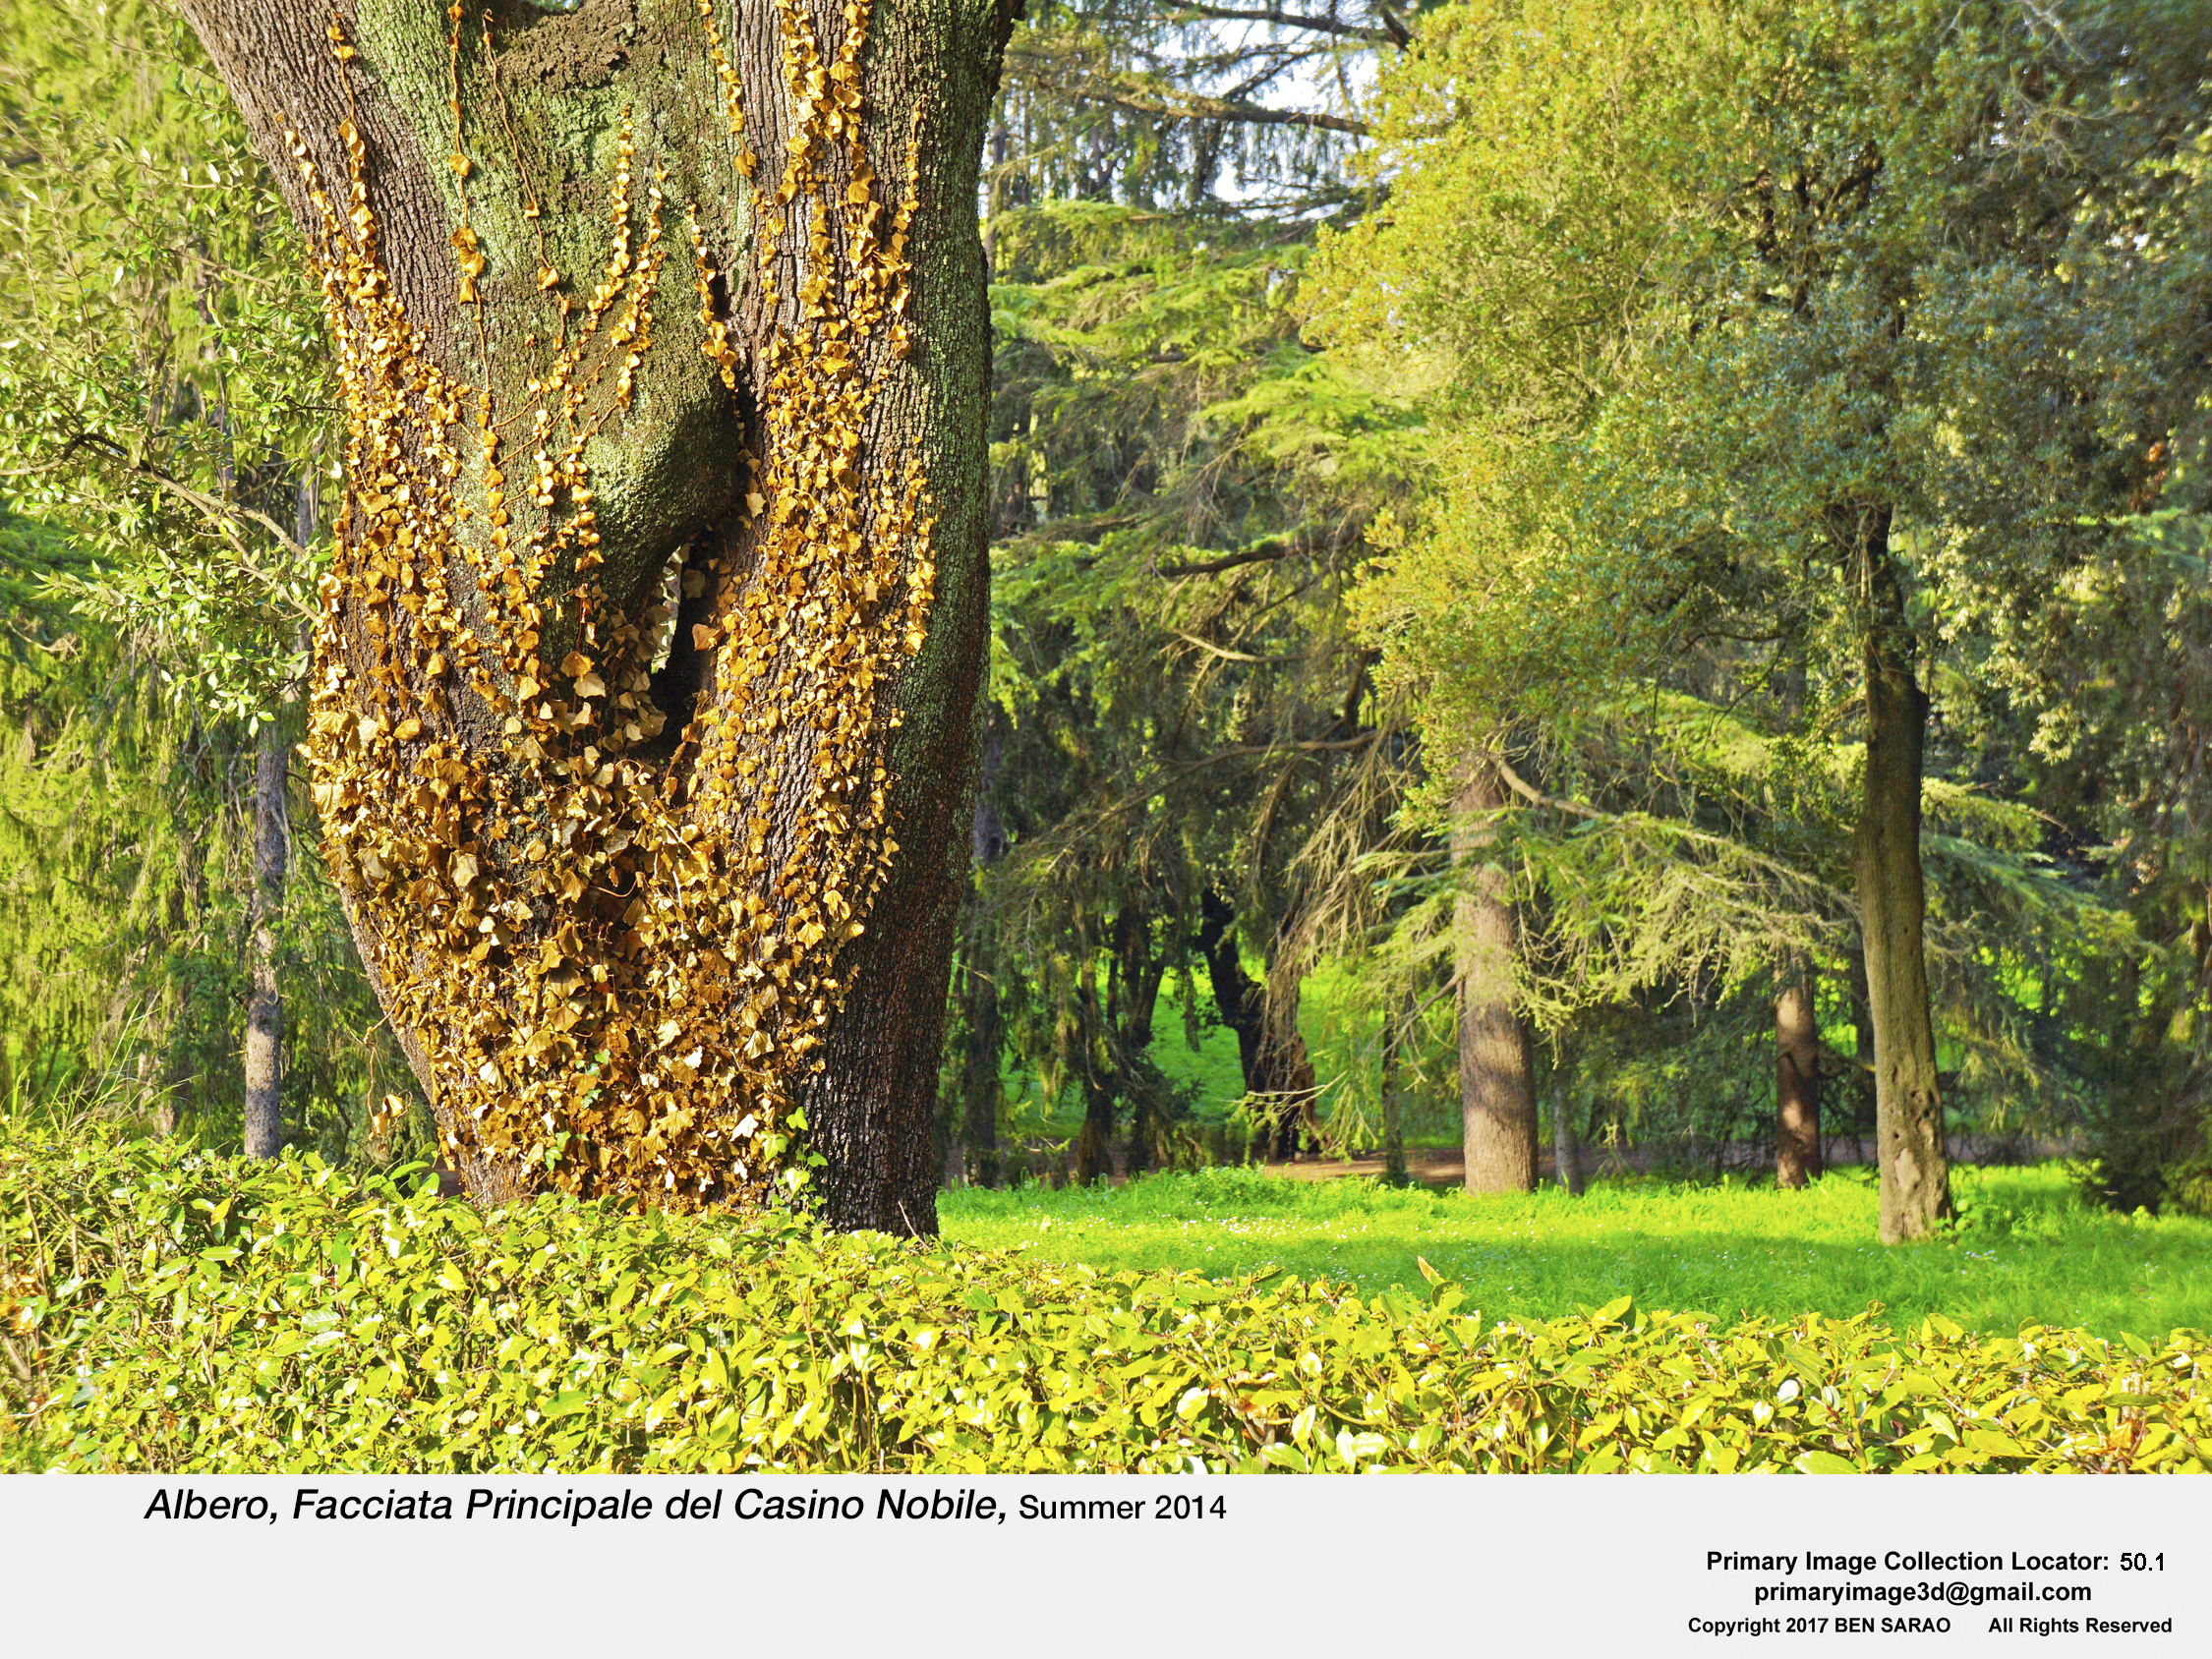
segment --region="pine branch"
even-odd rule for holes
[[[1179,562],[1153,566],[1154,573],[1164,578],[1177,579],[1215,574],[1254,563],[1277,561],[1314,550],[1310,543],[1302,539],[1271,538],[1241,551],[1202,561]]]
[[[1301,126],[1366,137],[1371,130],[1367,122],[1320,112],[1287,110],[1210,97],[1193,92],[1179,92],[1171,95],[1148,92],[1121,78],[1088,78],[1065,89],[1071,97],[1141,114],[1148,114],[1171,119],[1244,124]]]
[[[1349,24],[1334,19],[1290,13],[1276,8],[1247,9],[1196,4],[1178,4],[1171,8],[1171,21],[1181,22],[1195,18],[1224,21],[1253,22],[1324,32],[1340,37],[1404,47],[1411,37],[1404,25],[1386,8],[1379,9],[1384,22],[1380,29]]]

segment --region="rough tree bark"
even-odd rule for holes
[[[1928,700],[1916,677],[1914,643],[1890,546],[1891,508],[1876,506],[1837,512],[1835,534],[1849,555],[1858,586],[1864,658],[1867,730],[1862,805],[1853,849],[1874,1046],[1880,1238],[1887,1243],[1924,1237],[1952,1216],[1924,944],[1925,900],[1920,845],[1922,776]]]
[[[1786,969],[1775,1001],[1776,1045],[1776,1179],[1780,1188],[1802,1188],[1822,1173],[1819,1062],[1819,1034],[1814,1011],[1811,970],[1795,963]]]
[[[1466,1189],[1471,1192],[1534,1191],[1537,1177],[1539,1125],[1528,1038],[1515,1000],[1516,921],[1505,876],[1487,860],[1496,833],[1484,820],[1508,803],[1508,792],[1493,758],[1477,752],[1467,759],[1454,804],[1453,862],[1465,872],[1455,911],[1455,948],[1459,1001],[1459,1057]]]
[[[254,805],[253,892],[250,917],[253,990],[249,1004],[244,1051],[244,1149],[248,1158],[276,1158],[284,1144],[281,1105],[281,1050],[283,1011],[276,960],[276,924],[283,906],[289,850],[288,767],[290,747],[281,721],[264,723],[258,737]]]
[[[554,1187],[686,1205],[755,1201],[806,1168],[834,1225],[934,1231],[933,1109],[983,633],[987,311],[975,207],[982,133],[1016,0],[593,0],[562,14],[517,0],[440,10],[416,0],[181,0],[316,248],[347,409],[347,501],[324,597],[305,755],[362,957],[437,1116],[443,1147],[480,1202]]]

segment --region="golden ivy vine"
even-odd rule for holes
[[[672,618],[664,604],[628,615],[606,595],[586,443],[629,409],[667,261],[665,176],[648,182],[637,235],[636,151],[627,115],[617,141],[606,265],[580,303],[539,240],[536,289],[550,313],[550,366],[528,383],[526,408],[498,409],[490,380],[473,388],[442,370],[395,295],[379,250],[357,123],[341,126],[351,175],[341,209],[294,134],[291,144],[320,223],[319,274],[345,395],[349,498],[323,599],[307,751],[335,876],[352,903],[390,1015],[425,1056],[447,1153],[496,1167],[510,1189],[640,1194],[676,1207],[758,1200],[774,1183],[803,1184],[796,1086],[847,993],[838,953],[861,932],[895,853],[887,804],[893,682],[923,642],[932,592],[931,510],[919,460],[863,465],[870,418],[894,363],[909,355],[907,236],[916,201],[916,147],[894,206],[861,143],[868,7],[853,0],[827,59],[797,0],[778,0],[791,133],[781,177],[762,187],[749,149],[733,161],[754,207],[753,276],[768,315],[786,302],[796,320],[766,343],[753,380],[760,433],[735,522],[692,547],[681,580],[708,607],[691,631],[708,688],[668,755],[650,670]],[[706,351],[733,395],[741,374],[695,204],[685,204]],[[456,302],[481,319],[487,257],[470,222],[455,68]],[[698,5],[733,140],[744,140],[738,88],[710,0]],[[458,737],[495,727],[505,764],[486,769]],[[355,50],[333,24],[332,48],[343,64]],[[456,66],[463,9],[449,9]]]

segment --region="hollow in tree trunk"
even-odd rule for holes
[[[1952,1210],[1924,946],[1925,900],[1920,846],[1922,773],[1928,700],[1917,679],[1913,639],[1906,619],[1901,585],[1890,551],[1891,509],[1879,505],[1838,514],[1838,541],[1846,540],[1859,586],[1867,721],[1862,806],[1853,847],[1874,1048],[1880,1238],[1887,1243],[1925,1237],[1951,1218]]]
[[[1818,1026],[1815,1019],[1811,970],[1794,964],[1785,969],[1775,1002],[1776,1046],[1776,1180],[1780,1188],[1802,1188],[1822,1173]]]
[[[437,1116],[442,1148],[481,1202],[552,1188],[686,1206],[752,1202],[807,1177],[834,1225],[935,1230],[934,1105],[983,644],[988,307],[976,216],[978,155],[1015,0],[588,0],[570,12],[510,0],[485,8],[181,0],[303,223],[315,254],[345,404],[347,486],[318,641],[306,752],[334,878],[371,977]]]
[[[1452,852],[1461,880],[1454,921],[1459,1002],[1459,1059],[1466,1190],[1473,1192],[1533,1191],[1537,1174],[1538,1120],[1528,1036],[1515,1001],[1516,921],[1505,874],[1488,859],[1496,831],[1484,820],[1507,804],[1507,792],[1494,758],[1478,753],[1468,757],[1456,798]]]

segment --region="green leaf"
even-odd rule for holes
[[[1858,1465],[1843,1458],[1825,1451],[1807,1451],[1793,1460],[1793,1466],[1801,1472],[1815,1474],[1862,1472]]]

